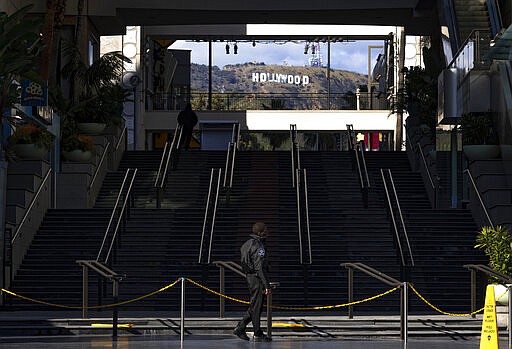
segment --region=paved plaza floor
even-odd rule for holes
[[[73,337],[32,337],[0,338],[0,348],[19,349],[30,349],[34,348],[49,349],[109,349],[161,349],[166,348],[207,349],[248,349],[261,348],[284,349],[400,349],[473,349],[479,348],[479,338],[465,340],[429,339],[418,339],[410,340],[406,343],[396,339],[371,339],[367,340],[335,339],[326,339],[322,340],[316,339],[278,338],[270,343],[259,343],[242,341],[232,336],[197,336],[187,337],[182,344],[178,337],[158,336],[136,337],[120,337],[116,343],[108,337],[98,337],[77,336]],[[508,348],[508,341],[504,340],[500,342],[500,348]]]

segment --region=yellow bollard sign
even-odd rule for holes
[[[498,331],[496,309],[494,289],[494,286],[488,285],[486,290],[485,305],[482,326],[480,344],[480,349],[499,349],[498,336]]]

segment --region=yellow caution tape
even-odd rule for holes
[[[114,324],[91,323],[93,324],[90,324],[91,327],[102,328],[112,328]],[[119,324],[118,323],[117,328],[131,328],[135,325],[131,324]]]
[[[445,315],[457,317],[463,317],[470,316],[481,312],[485,309],[484,308],[474,311],[470,313],[459,314],[455,313],[451,313],[443,311],[432,304],[416,290],[412,284],[408,284],[409,286],[418,297],[425,303],[433,309],[440,313],[444,314]],[[503,293],[498,299],[502,297],[503,297]]]
[[[305,311],[310,310],[315,310],[330,309],[348,306],[358,304],[376,299],[393,292],[400,288],[402,286],[398,286],[394,288],[377,295],[361,300],[355,301],[348,303],[333,305],[324,306],[306,307],[294,307],[274,306],[270,307],[274,309],[285,310],[301,310]],[[196,286],[214,294],[221,297],[237,302],[245,304],[250,304],[250,302],[242,300],[222,294],[198,283],[188,278],[186,280],[190,282]]]
[[[105,308],[114,307],[130,303],[144,299],[171,288],[176,284],[182,280],[180,278],[174,282],[157,290],[142,296],[132,299],[112,304],[97,306],[89,306],[85,307],[81,306],[70,306],[57,304],[43,301],[24,296],[8,290],[3,288],[0,289],[3,292],[12,296],[32,302],[49,306],[70,309],[98,309]]]

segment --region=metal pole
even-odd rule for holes
[[[507,324],[508,334],[508,349],[512,349],[512,295],[512,285],[510,284],[507,286],[508,290],[508,320]]]
[[[271,286],[271,291],[267,296],[267,335],[270,339],[272,336],[272,292],[273,290]]]
[[[113,310],[113,319],[112,323],[113,329],[113,341],[117,341],[118,335],[118,308],[116,305]],[[113,279],[113,299],[114,303],[118,303],[119,299],[119,280],[115,279]]]
[[[402,303],[401,325],[401,338],[404,342],[404,348],[406,348],[406,344],[408,339],[408,284],[407,282],[403,282],[402,289],[402,297],[403,305]]]
[[[476,310],[476,270],[472,269],[471,270],[471,313],[472,311],[471,317],[474,318],[476,317],[476,314],[472,313]]]
[[[225,294],[225,271],[224,267],[220,267],[220,292],[221,294]],[[224,297],[219,297],[220,303],[219,317],[222,318],[224,318],[225,314],[225,301]]]
[[[82,302],[83,306],[82,313],[82,318],[84,319],[88,318],[88,271],[87,266],[83,265],[82,267],[83,271],[83,295]]]
[[[208,57],[209,61],[208,68],[208,101],[207,110],[212,110],[212,42],[213,41],[209,40],[209,53]]]
[[[354,269],[350,268],[348,270],[348,302],[351,303],[353,302],[353,270]],[[353,307],[354,306],[350,305],[348,307],[348,315],[349,319],[352,319],[353,317]]]
[[[181,279],[181,309],[180,328],[180,340],[182,344],[184,340],[184,333],[185,313],[185,279],[183,276]]]

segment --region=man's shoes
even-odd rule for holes
[[[262,335],[254,335],[253,337],[253,341],[256,342],[271,342],[272,340],[271,338],[264,334],[260,334]]]
[[[243,340],[249,341],[250,340],[246,333],[245,329],[237,326],[234,330],[233,333],[235,335],[239,338]]]

